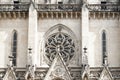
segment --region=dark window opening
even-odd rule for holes
[[[19,1],[14,1],[14,4],[19,4]]]
[[[21,2],[17,1],[14,1],[14,9],[19,9],[19,3]]]
[[[13,63],[12,61],[13,66],[16,66],[16,60],[17,48],[17,32],[15,32],[14,31],[13,36],[12,49]]]
[[[106,51],[107,53],[106,44],[106,35],[105,30],[102,34],[102,48],[103,60],[103,64],[105,64],[105,59],[107,56]]]
[[[62,6],[63,2],[58,2],[58,9],[63,9],[63,4]]]
[[[101,10],[106,10],[107,8],[105,4],[108,2],[105,1],[101,1]]]

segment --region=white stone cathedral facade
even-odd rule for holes
[[[0,0],[0,80],[120,80],[120,0]]]

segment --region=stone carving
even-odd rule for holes
[[[53,74],[57,76],[63,76],[62,72],[63,73],[65,73],[65,70],[61,68],[63,67],[60,65],[56,65],[55,70],[55,72]]]
[[[0,72],[0,79],[2,79],[4,77],[5,73],[6,72]]]
[[[46,56],[48,57],[51,62],[52,62],[55,57],[57,53],[58,47],[60,51],[60,55],[61,54],[64,61],[66,62],[70,60],[73,56],[75,51],[75,46],[74,42],[69,35],[61,32],[57,32],[59,33],[55,33],[49,36],[48,39],[45,44],[45,49],[46,47],[45,53],[46,51]]]
[[[64,79],[57,77],[53,79],[51,80],[64,80]]]
[[[44,79],[46,72],[44,72],[36,71],[35,74],[35,78],[37,79],[44,80]]]
[[[60,80],[71,80],[72,78],[68,69],[65,63],[64,62],[64,61],[61,55],[59,54],[57,55],[56,55],[55,59],[54,59],[50,68],[47,73],[47,75],[46,75],[44,80],[49,80],[47,79],[52,80],[53,80],[57,78],[60,78]]]
[[[16,71],[16,76],[18,80],[21,79],[25,79],[25,71]]]
[[[109,75],[109,74],[105,69],[104,72],[105,70],[104,75],[103,73],[103,67],[93,67],[95,68],[90,68],[89,80],[102,80],[100,79],[105,80],[105,79],[112,80],[108,78],[110,78]],[[81,79],[82,75],[82,68],[78,67],[75,68],[69,67],[69,69],[68,73],[69,71],[72,78],[72,80],[83,80]],[[44,80],[45,77],[47,73],[49,68],[37,68],[34,74],[35,75],[34,79],[37,80]],[[16,80],[25,80],[25,70],[26,70],[25,68],[21,68],[20,70],[20,68],[16,68],[14,72],[15,75],[16,73]],[[114,79],[115,80],[120,80],[120,68],[109,68],[111,75]],[[2,70],[0,67],[0,80],[5,80],[5,77],[7,73],[8,75],[8,70],[6,71],[5,72],[6,68],[2,68]],[[62,70],[64,72],[65,71],[64,67],[60,67],[63,68],[59,70],[59,64],[57,68],[57,64],[56,63],[56,68],[53,69],[57,71],[52,71],[54,72],[51,73],[57,74],[57,72],[61,75],[62,74],[60,74]],[[9,80],[12,78],[14,78],[13,75],[12,71],[10,74],[12,75],[7,76],[6,80],[9,78]],[[55,76],[54,75],[53,80],[57,78],[58,80],[58,78],[63,79],[64,79],[63,77]],[[102,76],[104,77],[102,78],[101,79],[101,75],[102,73],[103,74]],[[52,77],[53,75],[54,74],[49,75]],[[69,76],[67,75],[62,75],[65,76]],[[62,65],[61,63],[60,66]]]
[[[109,67],[104,67],[104,68],[100,76],[99,80],[113,80],[112,74],[111,73],[108,68]]]
[[[28,69],[26,73],[25,78],[27,80],[33,80],[34,78],[34,66],[30,65],[28,65],[27,68]]]
[[[112,76],[116,79],[120,79],[120,71],[118,70],[114,70],[116,71],[111,71]]]
[[[81,80],[81,72],[77,72],[73,71],[73,73],[71,70],[71,74],[72,80]]]
[[[8,69],[3,79],[4,80],[16,80],[17,79],[14,71],[12,67],[8,67]]]

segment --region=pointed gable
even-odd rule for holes
[[[5,75],[3,79],[4,80],[16,80],[16,76],[14,71],[12,67],[9,67],[11,68],[7,68],[9,69],[7,70]]]
[[[63,59],[59,53],[58,56],[57,54],[53,61],[51,67],[50,65],[50,69],[48,71],[47,75],[46,75],[44,80],[72,80],[70,73]]]
[[[104,68],[100,76],[99,80],[113,80],[113,78],[110,71],[109,71],[108,67],[104,67]]]
[[[85,65],[87,66],[84,66],[84,70],[82,74],[82,79],[84,80],[84,78],[88,78],[86,80],[90,79],[89,78],[89,65]]]

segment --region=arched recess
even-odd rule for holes
[[[102,37],[101,35],[102,39],[102,63],[103,65],[108,64],[106,63],[108,54],[107,53],[107,39],[106,30],[103,30],[102,33]]]
[[[17,40],[18,36],[17,31],[15,30],[13,30],[12,34],[11,47],[11,54],[13,58],[12,59],[12,65],[15,66],[17,65],[17,42],[18,38]]]
[[[58,24],[52,27],[45,33],[44,38],[45,43],[44,46],[45,46],[45,50],[43,51],[45,51],[45,55],[44,56],[48,64],[51,64],[52,61],[50,61],[49,57],[52,55],[53,56],[53,60],[57,52],[57,48],[58,45],[57,44],[59,40],[60,39],[61,39],[61,42],[59,46],[61,51],[63,50],[63,52],[60,52],[62,56],[62,58],[64,54],[66,57],[66,59],[69,55],[70,57],[68,58],[70,59],[65,61],[68,65],[70,61],[76,53],[76,49],[77,45],[76,43],[77,37],[76,36],[71,29],[70,29],[64,25],[62,24]],[[48,46],[51,46],[53,44],[49,41],[52,41],[50,39],[54,40],[51,42],[55,41],[57,41],[53,43],[55,44],[54,51],[56,51],[53,55],[52,54],[49,56],[48,54],[46,57],[46,53],[50,53],[48,52],[50,51],[46,52],[46,49],[49,50],[51,50],[51,48]],[[65,46],[63,46],[63,43],[65,42],[67,47],[65,49]],[[71,50],[71,52],[67,52],[70,50]],[[47,49],[48,47],[50,48],[48,49]],[[63,58],[64,60],[65,58],[65,57]],[[73,54],[68,54],[71,53]],[[60,37],[59,36],[60,34]],[[69,49],[70,48],[72,49]]]

